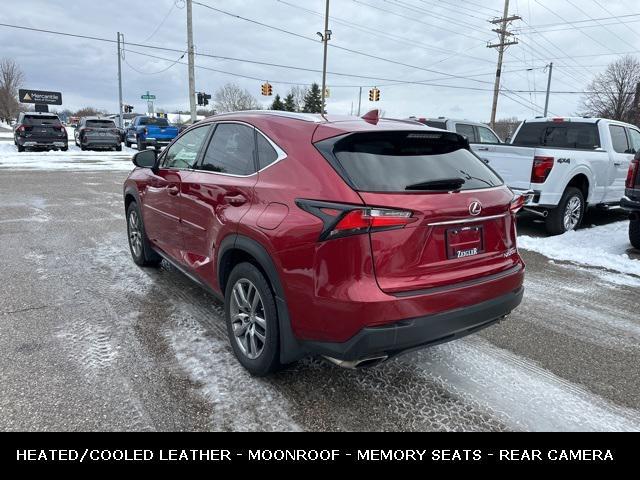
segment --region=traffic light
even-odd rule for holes
[[[369,91],[369,101],[374,102],[376,102],[380,100],[380,90],[376,87],[375,87]]]
[[[203,96],[203,105],[206,106],[209,104],[209,100],[211,99],[211,95],[209,94],[204,93]]]
[[[265,96],[272,96],[273,92],[273,90],[272,85],[267,82],[263,84],[262,85],[261,89],[262,91],[262,95]]]
[[[124,113],[132,113],[134,108],[132,105],[125,104],[124,103],[123,108]]]
[[[203,94],[199,92],[197,94],[197,104],[198,106],[202,106],[203,104]]]

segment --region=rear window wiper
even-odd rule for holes
[[[447,191],[453,191],[458,190],[467,182],[462,178],[450,178],[448,179],[441,179],[417,183],[406,186],[404,190],[424,190]]]

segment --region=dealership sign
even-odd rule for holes
[[[61,92],[56,92],[44,91],[25,89],[19,89],[19,101],[22,103],[43,104],[50,105],[62,105],[62,96]]]

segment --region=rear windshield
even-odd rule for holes
[[[427,120],[425,121],[421,122],[430,127],[435,128],[446,130],[446,122],[442,121],[438,121]]]
[[[169,125],[168,120],[164,118],[161,118],[149,117],[147,118],[142,118],[140,121],[140,125],[153,125],[161,127],[168,127]]]
[[[23,123],[27,125],[61,125],[60,119],[56,116],[52,115],[50,116],[24,116]]]
[[[110,120],[88,120],[86,121],[86,125],[87,127],[98,128],[116,128],[115,122],[114,122]]]
[[[481,189],[502,185],[502,180],[476,156],[467,149],[468,143],[458,135],[452,133],[404,131],[406,132],[381,132],[350,135],[337,142],[334,147],[333,152],[349,180],[356,190],[383,192],[405,192],[409,186],[419,183],[460,178],[465,180],[461,190]]]
[[[560,148],[587,149],[592,150],[600,147],[600,139],[597,125],[593,123],[553,122],[533,122],[523,124],[517,134],[513,142],[514,145],[535,147],[536,146],[542,146]]]

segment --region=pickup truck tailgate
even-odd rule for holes
[[[471,147],[474,152],[500,175],[509,187],[520,190],[529,190],[531,187],[531,175],[535,153],[535,148],[529,147],[519,147],[506,144],[501,145],[472,144]]]

